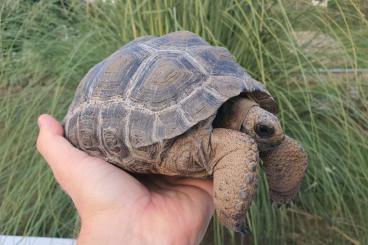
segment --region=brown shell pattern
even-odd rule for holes
[[[145,36],[132,41],[90,69],[77,88],[74,99],[64,120],[65,124],[66,137],[76,146],[96,156],[107,156],[114,158],[128,157],[130,150],[152,145],[179,136],[198,123],[215,115],[219,107],[227,100],[242,93],[248,93],[259,102],[262,107],[271,111],[275,110],[275,102],[261,83],[251,78],[249,74],[238,64],[228,50],[224,48],[212,46],[194,33],[184,31],[171,33],[161,37]]]

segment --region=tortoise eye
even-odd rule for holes
[[[268,138],[272,137],[275,131],[276,130],[272,127],[266,126],[268,125],[261,124],[257,124],[255,127],[255,131],[258,136],[262,138]]]

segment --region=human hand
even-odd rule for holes
[[[81,218],[81,230],[77,240],[79,244],[193,244],[197,244],[202,240],[214,211],[212,195],[212,181],[207,180],[162,176],[144,176],[139,181],[126,172],[100,159],[92,157],[72,146],[63,136],[63,128],[54,118],[48,115],[41,115],[38,120],[40,129],[37,141],[38,150],[48,163],[57,181],[63,189],[71,198]]]

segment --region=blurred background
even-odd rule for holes
[[[79,220],[71,202],[55,182],[49,169],[36,150],[37,116],[41,113],[49,113],[61,120],[65,114],[76,87],[83,76],[92,66],[132,39],[144,35],[159,35],[178,30],[187,30],[197,33],[213,45],[224,46],[230,50],[240,64],[254,77],[265,84],[277,101],[280,108],[279,116],[287,133],[301,142],[309,155],[309,167],[296,202],[288,208],[274,208],[269,201],[265,177],[262,170],[257,196],[247,217],[252,233],[244,238],[225,229],[214,218],[202,244],[368,244],[368,16],[368,0],[183,0],[107,0],[103,1],[59,0],[0,0],[0,233],[10,235],[73,237],[78,234]]]

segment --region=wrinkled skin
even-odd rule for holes
[[[279,121],[277,117],[271,113],[259,107],[257,103],[249,99],[237,97],[223,105],[219,112],[219,117],[215,119],[214,123],[215,127],[222,127],[240,131],[244,133],[256,142],[260,157],[263,163],[269,185],[269,192],[272,202],[279,204],[287,203],[295,198],[305,174],[307,166],[307,155],[301,146],[294,140],[287,136],[285,136]],[[249,195],[249,198],[242,201],[249,203],[253,200],[253,196]],[[252,181],[252,187],[257,186]],[[245,185],[248,189],[250,185]],[[249,191],[246,193],[255,193]]]
[[[239,103],[242,103],[241,110],[248,111],[242,124],[241,131],[246,133],[256,140],[260,152],[260,156],[263,162],[269,185],[269,192],[272,202],[280,204],[287,203],[294,199],[299,190],[300,184],[304,177],[307,166],[307,156],[300,144],[290,137],[285,136],[280,124],[278,118],[274,115],[254,104],[247,99],[241,99]]]
[[[261,157],[263,162],[269,186],[270,199],[275,203],[283,204],[289,202],[295,198],[299,189],[301,182],[303,179],[307,166],[307,155],[299,144],[294,140],[287,136],[286,136],[279,146],[270,151],[261,153]]]

